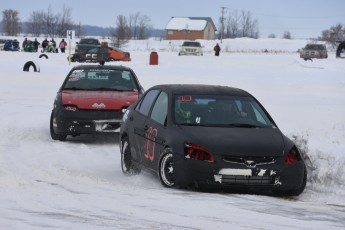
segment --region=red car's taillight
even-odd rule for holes
[[[204,161],[211,162],[215,162],[214,156],[208,151],[202,147],[194,144],[187,144],[185,145],[186,151],[185,159],[192,159]]]
[[[292,164],[297,162],[301,160],[301,158],[298,152],[299,151],[294,148],[293,147],[285,157],[284,162],[286,164]]]

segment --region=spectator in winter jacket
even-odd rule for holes
[[[41,44],[37,41],[36,37],[33,43],[34,49],[36,53],[38,50],[38,46]]]
[[[219,56],[221,49],[218,43],[217,43],[215,47],[214,46],[215,56]]]
[[[26,47],[29,43],[30,42],[26,39],[28,38],[25,38],[22,44],[22,47],[23,49],[26,48]]]
[[[61,51],[61,53],[65,53],[65,49],[67,45],[66,41],[63,39],[62,40],[59,45],[59,47]]]
[[[42,43],[43,52],[47,50],[46,49],[49,43],[47,39],[47,37]]]

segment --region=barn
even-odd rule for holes
[[[168,23],[166,27],[166,40],[194,40],[198,39],[211,40],[215,40],[215,34],[217,30],[214,23],[210,17],[172,17]]]

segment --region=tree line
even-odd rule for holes
[[[9,36],[16,36],[21,33],[22,33],[37,37],[41,36],[50,37],[65,37],[68,30],[76,30],[76,37],[82,37],[84,34],[80,23],[76,24],[72,19],[72,9],[64,6],[61,13],[55,14],[49,6],[45,12],[44,10],[38,11],[34,11],[31,13],[27,22],[27,26],[26,31],[22,31],[18,10],[8,9],[3,11],[2,14],[3,34]],[[146,39],[150,36],[149,31],[152,27],[150,24],[150,17],[139,13],[132,14],[127,17],[123,15],[116,16],[115,27],[111,29],[109,34],[114,42],[119,47],[131,39]]]
[[[47,10],[33,11],[30,15],[27,24],[26,32],[22,30],[18,11],[11,9],[4,10],[2,13],[3,34],[9,36],[16,36],[21,33],[25,33],[34,36],[65,37],[67,30],[75,30],[77,38],[84,35],[81,24],[76,24],[72,19],[72,12],[71,8],[63,6],[62,12],[55,14],[49,6]],[[134,14],[131,14],[127,17],[123,15],[118,15],[115,20],[115,26],[110,29],[110,36],[115,44],[120,47],[131,39],[136,39],[141,40],[146,39],[150,36],[149,31],[153,28],[150,24],[151,18],[138,12]],[[222,15],[219,19],[220,34],[221,38],[236,38],[240,37],[259,38],[259,24],[258,20],[252,16],[251,12],[242,10],[241,12],[233,11],[226,17]],[[339,23],[323,31],[317,40],[328,42],[335,47],[338,40],[345,40],[345,28],[343,24]],[[281,38],[292,39],[291,32],[286,31]],[[267,37],[276,38],[275,34],[271,34]]]

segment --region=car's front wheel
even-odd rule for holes
[[[129,140],[128,137],[126,137],[122,140],[121,153],[121,166],[123,174],[132,175],[140,173],[140,169],[133,166],[132,157],[131,153]]]
[[[54,112],[51,113],[50,122],[50,131],[51,137],[54,141],[55,140],[65,141],[67,137],[67,135],[60,134],[56,134],[54,130],[54,114],[53,114]]]
[[[159,176],[161,181],[164,186],[169,188],[174,187],[175,187],[174,176],[174,171],[173,154],[172,150],[170,148],[166,148],[168,149],[165,149],[160,159],[159,164]]]

